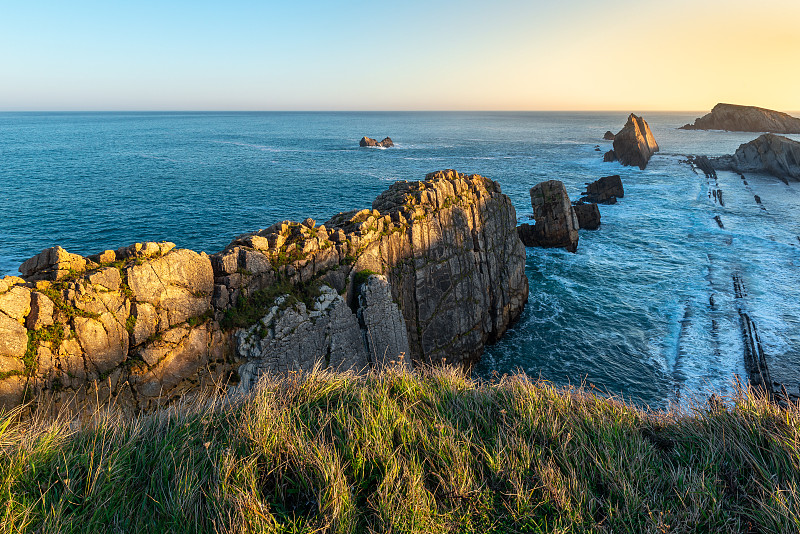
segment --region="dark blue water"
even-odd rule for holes
[[[748,176],[747,187],[736,173],[720,173],[718,187],[679,162],[679,154],[725,154],[757,135],[676,130],[698,114],[644,113],[662,149],[645,171],[602,163],[602,154],[611,144],[600,139],[606,130],[616,131],[626,122],[626,113],[124,113],[0,114],[0,274],[15,274],[21,261],[56,243],[83,255],[146,240],[170,240],[181,246],[213,253],[223,248],[235,235],[268,226],[279,220],[311,217],[323,221],[337,212],[365,207],[393,181],[422,179],[426,173],[445,168],[484,175],[500,182],[522,218],[530,212],[528,189],[540,180],[559,179],[576,198],[584,183],[612,173],[622,174],[626,195],[617,205],[601,207],[603,222],[598,232],[582,231],[577,255],[557,250],[528,249],[527,272],[531,282],[530,302],[519,322],[501,342],[489,348],[476,372],[484,376],[521,369],[561,384],[586,382],[657,406],[703,388],[726,389],[743,369],[738,310],[744,305],[757,324],[766,351],[776,367],[800,368],[800,241],[800,188],[763,176]],[[363,135],[393,138],[398,146],[389,150],[359,149],[356,142]],[[732,275],[741,276],[748,291],[745,300],[734,298]],[[724,207],[708,196],[711,187],[724,190]],[[754,203],[753,194],[759,194],[766,210]],[[719,215],[726,228],[718,227],[713,215]]]

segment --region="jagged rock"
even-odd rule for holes
[[[612,150],[610,150],[606,152],[605,151],[603,161],[606,162],[613,162],[617,161],[616,153]]]
[[[555,179],[537,184],[531,188],[530,193],[535,225],[523,224],[518,227],[519,236],[525,246],[566,248],[569,252],[575,252],[577,248],[579,223],[563,183]]]
[[[137,301],[151,304],[161,312],[166,314],[167,324],[171,326],[202,314],[210,309],[214,280],[212,267],[208,256],[185,249],[178,249],[158,258],[140,265],[132,265],[126,269],[128,285]]]
[[[616,203],[616,198],[624,198],[624,189],[619,175],[614,175],[603,177],[593,182],[586,184],[586,191],[581,194],[585,195],[579,200],[580,202],[602,204],[612,204]]]
[[[732,170],[739,173],[750,172],[768,173],[780,178],[785,181],[791,180],[800,180],[800,143],[785,137],[772,134],[764,134],[752,141],[741,145],[732,156],[724,156],[711,159],[712,166],[718,169]]]
[[[573,208],[577,217],[580,229],[594,230],[600,227],[601,215],[597,203],[585,203],[581,201],[573,202]]]
[[[45,326],[53,325],[54,304],[47,296],[39,292],[35,291],[31,293],[30,312],[26,319],[26,327],[31,330],[35,330]]]
[[[140,410],[163,404],[207,387],[218,388],[239,376],[244,390],[264,372],[309,369],[315,365],[360,370],[371,360],[376,366],[405,352],[402,362],[470,364],[477,360],[485,343],[501,336],[521,312],[528,295],[524,248],[515,233],[516,211],[496,183],[477,175],[468,176],[449,170],[429,174],[423,182],[399,182],[375,200],[372,208],[337,215],[320,227],[311,219],[300,223],[287,221],[235,238],[225,250],[210,257],[187,250],[174,250],[169,243],[137,244],[100,255],[55,283],[38,277],[64,271],[64,255],[56,249],[32,260],[29,280],[6,277],[0,280],[0,292],[9,303],[0,314],[0,343],[3,368],[24,374],[22,382],[34,396],[46,396],[53,410],[76,409],[114,400],[122,409]],[[250,328],[223,330],[220,325],[232,308],[278,280],[301,293],[321,283],[330,284],[308,310],[301,303],[263,304],[264,293],[243,306],[264,305],[266,318]],[[23,321],[34,329],[49,328],[36,342],[33,369],[19,369],[29,338]],[[0,397],[18,402],[18,382],[0,382]],[[367,284],[357,288],[353,280],[367,269],[384,275],[367,277]],[[27,293],[30,311],[20,304]]]
[[[386,148],[394,146],[393,141],[388,137],[385,138],[380,142],[375,139],[370,138],[365,136],[361,139],[359,143],[360,147],[381,147]]]
[[[610,131],[606,131],[606,132],[603,137],[604,140],[612,140],[612,142],[615,138],[615,134],[614,133]]]
[[[361,337],[361,331],[356,317],[339,294],[331,288],[322,285],[320,296],[314,302],[310,311],[303,303],[292,303],[288,295],[277,299],[274,305],[260,321],[248,329],[239,330],[235,336],[235,345],[238,356],[247,361],[239,369],[240,389],[249,390],[263,373],[283,373],[296,370],[309,371],[315,367],[360,370],[368,366],[367,356]]]
[[[721,130],[751,132],[767,132],[783,134],[795,134],[800,133],[800,118],[793,117],[785,113],[758,107],[718,103],[709,114],[695,120],[694,124],[686,124],[680,129],[691,130]]]
[[[358,289],[358,310],[357,315],[362,329],[370,363],[379,368],[398,362],[408,367],[411,367],[410,350],[405,322],[398,306],[392,299],[391,288],[385,276],[372,274]]]
[[[27,260],[20,266],[19,270],[25,279],[30,281],[43,280],[58,280],[67,276],[72,272],[79,273],[84,271],[86,267],[86,261],[82,256],[68,252],[60,246],[56,246],[45,250],[39,254]]]
[[[642,118],[631,113],[624,127],[615,136],[613,144],[613,156],[606,153],[603,161],[614,161],[613,157],[622,164],[628,166],[638,166],[641,170],[645,169],[651,157],[659,148],[646,121]]]

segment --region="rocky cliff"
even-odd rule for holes
[[[659,147],[653,136],[648,124],[642,117],[630,114],[625,126],[614,136],[613,145],[613,150],[606,153],[603,158],[605,162],[619,161],[623,166],[638,166],[641,170],[645,169],[650,159],[654,153],[659,151]]]
[[[524,249],[515,232],[515,209],[496,183],[480,176],[440,170],[420,182],[398,182],[374,201],[372,209],[339,214],[321,226],[312,221],[278,223],[264,230],[238,236],[224,251],[210,256],[164,243],[142,243],[84,258],[55,246],[21,265],[22,278],[6,277],[0,280],[0,407],[14,406],[29,398],[38,399],[40,409],[71,409],[112,400],[134,411],[161,405],[205,388],[251,387],[262,373],[309,369],[315,366],[359,370],[369,366],[417,362],[469,365],[478,359],[485,343],[498,339],[520,314],[528,296]]]
[[[711,159],[711,164],[715,169],[724,170],[731,170],[742,173],[747,172],[771,173],[785,181],[792,180],[800,180],[800,143],[782,136],[771,134],[764,134],[752,141],[741,145],[732,156],[724,156]]]
[[[767,132],[789,134],[800,133],[800,119],[781,112],[752,106],[747,106],[719,103],[714,107],[710,113],[695,120],[694,124],[686,124],[680,129],[691,130],[721,130],[751,132]]]

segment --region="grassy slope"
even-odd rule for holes
[[[0,531],[8,532],[527,532],[800,532],[800,408],[783,409],[745,394],[728,405],[705,406],[684,414],[651,414],[580,391],[560,391],[517,376],[481,386],[453,370],[432,370],[418,374],[390,371],[365,377],[320,373],[267,382],[257,393],[227,404],[220,398],[130,420],[105,411],[82,423],[42,422],[15,424],[13,413],[0,418]]]

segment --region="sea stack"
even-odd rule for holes
[[[582,202],[602,204],[615,204],[618,198],[624,198],[624,191],[620,175],[613,175],[611,176],[603,177],[591,183],[586,183],[586,190],[583,194],[584,196],[579,200]]]
[[[578,243],[578,232],[580,225],[563,183],[556,180],[550,180],[536,185],[530,189],[531,202],[535,221],[535,225],[523,224],[517,227],[520,238],[525,245],[530,247],[563,248],[570,252],[576,252]]]
[[[753,141],[740,145],[733,155],[710,159],[714,168],[722,170],[731,170],[741,173],[747,172],[768,173],[780,178],[784,181],[793,180],[800,180],[800,142],[781,136],[768,133],[762,135]]]
[[[680,129],[689,130],[720,130],[750,132],[766,132],[784,134],[800,134],[800,119],[781,112],[753,106],[748,106],[719,103],[714,107],[710,113],[695,120],[694,124],[686,124]]]
[[[641,117],[630,114],[624,128],[614,135],[613,150],[604,155],[604,161],[617,161],[626,166],[637,166],[644,171],[653,154],[659,150],[658,146],[646,121]]]
[[[364,136],[359,142],[359,147],[373,147],[386,148],[393,147],[394,144],[390,137],[386,137],[380,141]]]

